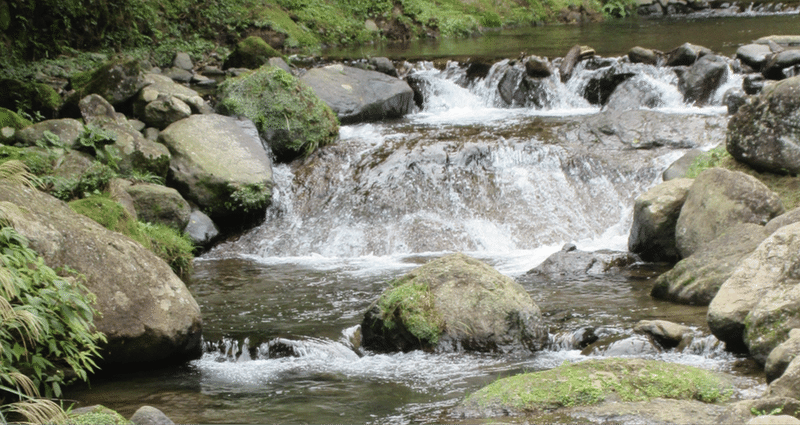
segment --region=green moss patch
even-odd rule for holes
[[[11,127],[18,130],[30,125],[33,125],[31,121],[20,116],[14,112],[8,109],[0,107],[0,128],[5,127]]]
[[[95,425],[99,424],[114,425],[128,425],[132,423],[122,416],[122,415],[115,411],[99,405],[87,412],[72,413],[68,414],[68,420],[64,423],[67,425]]]
[[[726,401],[733,392],[731,384],[719,375],[712,372],[692,367],[652,360],[608,358],[564,365],[550,370],[519,375],[499,380],[469,396],[463,404],[467,407],[509,409],[516,412],[537,412],[572,406],[597,404],[610,398],[626,401],[646,401],[656,398],[695,400],[712,403]]]
[[[53,169],[53,156],[49,153],[41,149],[35,148],[20,148],[9,146],[0,146],[0,164],[10,160],[18,160],[25,164],[31,173],[38,176],[46,175],[52,173]]]
[[[261,38],[257,36],[250,36],[238,43],[234,51],[225,61],[225,68],[234,68],[241,67],[254,69],[262,66],[268,63],[269,59],[273,57],[278,57],[282,55],[269,45]]]
[[[51,87],[45,84],[33,82],[25,82],[12,79],[2,79],[0,82],[0,93],[4,93],[0,98],[0,107],[6,108],[12,110],[21,110],[33,116],[54,117],[55,113],[60,109],[62,102],[60,95]]]
[[[415,282],[410,278],[405,277],[392,282],[392,288],[384,292],[377,303],[384,326],[390,330],[402,326],[425,346],[431,347],[435,346],[444,330],[444,322],[439,312],[435,309],[434,298],[428,285]]]
[[[330,108],[315,95],[314,91],[282,69],[270,66],[264,66],[253,72],[227,81],[220,85],[218,93],[220,100],[217,107],[222,114],[233,116],[245,116],[255,123],[260,133],[269,143],[272,150],[280,160],[290,160],[302,155],[308,155],[318,148],[333,142],[338,134],[338,120]]]
[[[136,221],[119,203],[103,195],[94,195],[89,197],[69,202],[69,206],[77,213],[88,217],[110,230],[125,234],[135,240],[142,239]]]

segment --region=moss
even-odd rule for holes
[[[444,330],[444,322],[437,310],[435,309],[434,298],[428,285],[419,283],[413,282],[413,276],[407,276],[392,282],[392,288],[382,294],[377,304],[380,311],[380,316],[385,327],[390,330],[398,326],[402,326],[415,337],[425,346],[431,347],[435,346]]]
[[[239,42],[233,52],[225,61],[225,68],[238,68],[240,67],[253,69],[258,68],[268,63],[269,59],[273,57],[280,57],[281,54],[264,41],[261,37],[255,36],[250,36]]]
[[[251,73],[228,80],[220,85],[218,93],[220,98],[217,108],[223,114],[235,116],[244,116],[252,120],[257,126],[262,137],[269,141],[270,147],[279,160],[287,161],[302,155],[308,155],[318,148],[333,142],[338,134],[338,122],[335,115],[329,107],[317,97],[313,90],[285,71],[277,67],[265,66]]]
[[[136,221],[119,203],[111,199],[105,195],[94,195],[89,197],[69,202],[69,206],[77,213],[88,217],[110,230],[124,234],[140,242],[144,240],[142,236]]]
[[[623,401],[647,401],[655,398],[692,399],[707,402],[722,402],[731,397],[732,391],[731,384],[712,372],[692,367],[651,360],[606,358],[565,365],[546,371],[529,373],[501,379],[471,395],[465,401],[465,405],[476,405],[480,407],[506,407],[518,411],[539,411],[578,405],[589,405],[599,403],[613,394]]]
[[[113,425],[127,425],[132,423],[117,412],[99,405],[87,413],[73,413],[68,415],[68,419],[65,423],[65,425],[94,425],[98,424]]]
[[[140,62],[134,58],[123,56],[107,62],[95,69],[73,75],[70,79],[70,85],[75,92],[67,98],[67,103],[77,105],[79,101],[88,95],[97,93],[113,104],[125,99],[114,99],[118,92],[136,92],[139,88],[130,87],[132,81],[125,81],[132,76],[138,76],[141,72]]]
[[[17,130],[33,124],[30,120],[23,118],[14,112],[8,109],[0,107],[0,128],[5,127],[11,127]]]
[[[40,115],[51,118],[55,116],[56,112],[60,109],[62,102],[60,95],[51,87],[45,84],[33,82],[25,82],[12,79],[2,79],[0,82],[0,93],[4,93],[0,100],[0,106],[12,110],[21,110],[33,116]]]

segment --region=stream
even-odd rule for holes
[[[635,197],[661,181],[661,173],[690,147],[666,145],[650,149],[613,148],[564,134],[601,110],[578,94],[595,71],[581,66],[566,86],[554,75],[546,107],[501,108],[494,89],[506,63],[498,62],[485,78],[467,81],[465,66],[453,61],[443,68],[420,60],[414,70],[427,83],[424,107],[401,120],[341,127],[339,141],[301,163],[275,165],[275,193],[264,224],[196,259],[188,287],[200,305],[204,322],[204,356],[180,367],[93,379],[90,388],[72,387],[64,395],[85,405],[103,404],[129,417],[140,405],[155,405],[177,423],[361,423],[390,424],[454,422],[448,411],[467,394],[505,376],[600,356],[627,356],[667,360],[731,374],[736,377],[736,398],[755,398],[765,389],[763,374],[747,360],[725,351],[705,325],[706,308],[677,305],[652,299],[649,294],[654,279],[665,270],[661,265],[637,264],[620,272],[567,275],[555,279],[526,274],[568,242],[584,251],[626,250]],[[359,325],[365,311],[391,280],[430,260],[452,252],[462,252],[482,260],[521,283],[541,309],[551,333],[547,350],[526,355],[401,353],[375,354],[358,347]],[[656,111],[678,120],[695,118],[719,127],[726,111],[721,102],[723,91],[742,82],[732,71],[708,107],[683,104],[674,73],[639,66],[638,77],[651,80],[664,99]],[[642,319],[665,319],[692,327],[697,333],[691,344],[678,350],[661,350],[633,332],[633,326]],[[741,18],[751,23],[744,41],[800,27],[798,15]],[[634,45],[663,48],[646,42],[663,33],[664,28],[643,25],[642,40],[603,50],[599,41],[590,43],[602,54],[618,55]],[[615,26],[590,26],[529,29],[529,41],[539,29],[557,39],[563,31],[578,39],[591,30],[616,34]],[[683,23],[676,46],[687,41],[715,48],[719,38],[705,43],[691,34],[694,23]],[[473,46],[475,40],[461,40],[446,49],[456,58]],[[602,343],[584,348],[579,339],[590,328]],[[722,139],[697,137],[696,148],[709,149]],[[563,55],[574,42],[556,52],[540,52],[523,40],[529,54]],[[708,33],[704,22],[698,36]]]

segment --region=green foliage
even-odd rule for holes
[[[751,414],[755,416],[764,416],[781,415],[783,412],[783,407],[778,407],[768,412],[765,410],[759,410],[754,407],[753,406],[750,410]]]
[[[600,10],[604,16],[609,17],[613,17],[624,18],[630,15],[632,10],[635,10],[636,4],[635,0],[609,0],[604,2],[604,3]]]
[[[139,231],[143,238],[149,241],[149,246],[145,245],[158,256],[166,261],[177,275],[184,278],[191,274],[192,266],[194,245],[188,236],[162,224],[144,223],[138,222]]]
[[[413,335],[426,345],[435,346],[438,342],[440,336],[444,329],[444,323],[442,317],[435,308],[434,299],[427,284],[413,283],[410,278],[402,278],[392,282],[392,288],[383,293],[377,304],[380,311],[380,316],[385,326],[389,329],[393,329],[398,326],[403,326]]]
[[[253,72],[226,81],[219,86],[218,93],[220,100],[216,108],[223,114],[235,116],[245,116],[254,122],[262,136],[269,140],[272,150],[280,160],[290,160],[301,155],[308,155],[318,148],[333,142],[338,134],[338,120],[329,107],[317,97],[313,90],[285,71],[276,67],[264,66]]]
[[[142,171],[137,169],[133,169],[123,176],[125,179],[129,180],[134,183],[147,183],[159,185],[164,185],[165,183],[164,178],[149,171]]]
[[[69,202],[69,206],[77,213],[88,217],[110,230],[118,232],[127,235],[133,239],[138,240],[142,239],[139,227],[131,215],[117,202],[111,199],[104,194],[99,194],[90,196],[86,198]]]
[[[60,95],[51,87],[42,83],[22,81],[14,79],[0,79],[0,93],[4,93],[0,100],[0,106],[12,110],[27,114],[31,117],[36,116],[49,117],[53,117],[60,108],[62,103]]]
[[[64,201],[69,201],[78,198],[83,198],[88,196],[97,195],[106,190],[110,181],[117,176],[116,172],[108,166],[96,160],[77,180],[63,178],[49,175],[42,178],[43,183],[43,190],[55,197]]]
[[[84,131],[77,140],[75,149],[81,151],[91,154],[100,160],[106,162],[112,169],[118,169],[117,163],[119,156],[110,145],[116,142],[117,136],[114,132],[106,130],[90,124],[84,126]]]
[[[257,211],[266,207],[270,199],[270,192],[261,184],[253,184],[237,188],[230,196],[230,201],[226,203],[225,207],[229,210],[238,210],[246,213],[252,211]]]
[[[9,146],[0,146],[0,163],[4,163],[11,160],[21,161],[32,173],[38,176],[49,174],[53,172],[53,162],[54,158],[52,154],[35,148],[20,148]]]

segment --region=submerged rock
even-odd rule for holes
[[[362,323],[363,346],[368,349],[383,351],[408,351],[418,349],[441,351],[489,351],[508,352],[520,350],[537,351],[544,347],[548,339],[539,308],[524,289],[510,278],[501,274],[484,263],[462,254],[453,254],[433,261],[406,274],[393,282],[369,308]]]

